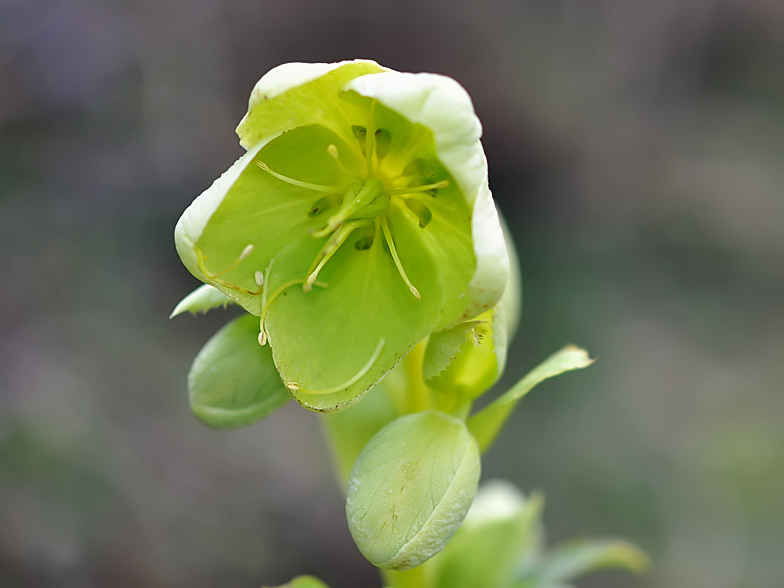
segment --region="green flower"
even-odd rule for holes
[[[185,211],[175,230],[177,250],[188,270],[260,319],[259,344],[270,345],[275,366],[290,393],[305,407],[321,411],[339,410],[357,400],[401,360],[415,344],[433,332],[451,328],[494,307],[504,291],[510,266],[497,213],[488,188],[486,162],[480,141],[481,127],[466,91],[452,79],[432,74],[409,74],[390,71],[369,60],[329,64],[287,64],[273,69],[258,81],[237,132],[247,152]]]

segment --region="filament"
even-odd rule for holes
[[[449,186],[450,182],[447,180],[443,180],[435,183],[406,188],[394,189],[388,191],[388,193],[394,195],[424,192],[432,190],[445,188]]]
[[[410,281],[402,265],[392,238],[386,217],[387,216],[381,216],[381,224],[385,239],[395,264],[402,278],[408,286],[410,291],[416,299],[421,299],[421,295],[415,286]]]
[[[337,386],[319,391],[314,391],[301,388],[296,382],[290,382],[286,383],[286,387],[292,392],[301,391],[310,394],[319,395],[328,394],[341,391],[351,386],[364,376],[372,367],[378,358],[385,344],[385,340],[381,338],[373,354],[363,368],[349,380]]]
[[[310,190],[327,193],[334,193],[339,191],[339,188],[326,186],[302,181],[291,178],[278,173],[270,169],[268,165],[260,160],[256,160],[256,165],[274,177],[289,184]]]

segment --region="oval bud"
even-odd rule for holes
[[[426,411],[399,418],[383,428],[371,439],[358,458],[352,471],[347,490],[347,516],[351,533],[361,552],[373,564],[384,569],[403,570],[418,566],[440,551],[462,523],[476,493],[480,472],[480,456],[477,443],[467,429],[464,422],[440,412]]]

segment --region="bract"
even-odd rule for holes
[[[487,185],[486,163],[480,141],[481,127],[465,90],[452,79],[432,74],[406,74],[387,70],[370,60],[329,64],[289,64],[273,69],[258,82],[251,96],[249,110],[236,130],[247,152],[185,211],[175,231],[177,249],[186,267],[200,280],[212,285],[261,320],[259,343],[270,345],[277,370],[294,398],[309,409],[324,411],[338,410],[357,400],[425,336],[474,317],[494,306],[502,295],[510,267],[497,213]]]

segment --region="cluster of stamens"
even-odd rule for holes
[[[310,230],[311,237],[319,239],[327,238],[304,277],[292,279],[282,284],[270,295],[266,292],[272,263],[262,272],[257,270],[253,276],[258,290],[250,290],[225,281],[222,277],[235,268],[253,252],[253,244],[248,245],[234,262],[217,274],[213,274],[207,270],[202,252],[196,249],[198,267],[212,282],[230,289],[254,296],[261,295],[261,303],[259,343],[263,346],[267,341],[265,319],[271,303],[284,291],[293,285],[301,285],[304,292],[310,292],[314,286],[327,287],[325,283],[318,281],[319,274],[344,243],[357,231],[361,231],[360,237],[355,243],[355,249],[359,251],[370,249],[377,235],[382,235],[399,274],[415,298],[421,299],[420,292],[411,282],[401,262],[386,215],[394,199],[399,199],[419,220],[419,226],[424,229],[433,217],[429,207],[418,200],[408,196],[424,193],[435,197],[438,191],[450,185],[448,180],[433,182],[434,175],[423,160],[417,158],[408,164],[401,174],[385,183],[378,175],[374,166],[374,157],[380,163],[386,157],[392,138],[389,130],[373,127],[374,100],[370,106],[367,126],[352,125],[352,131],[366,160],[367,178],[362,178],[347,168],[341,160],[338,148],[333,144],[327,145],[327,151],[344,174],[356,178],[346,187],[321,185],[296,179],[279,173],[260,160],[254,162],[259,168],[278,180],[300,188],[322,194],[307,213],[312,219],[335,207],[342,192],[342,201],[336,211],[329,215],[321,228]],[[360,372],[367,372],[383,346],[383,338],[370,361]],[[293,391],[300,389],[296,383],[291,382],[286,385]],[[358,373],[352,380],[362,376]]]

